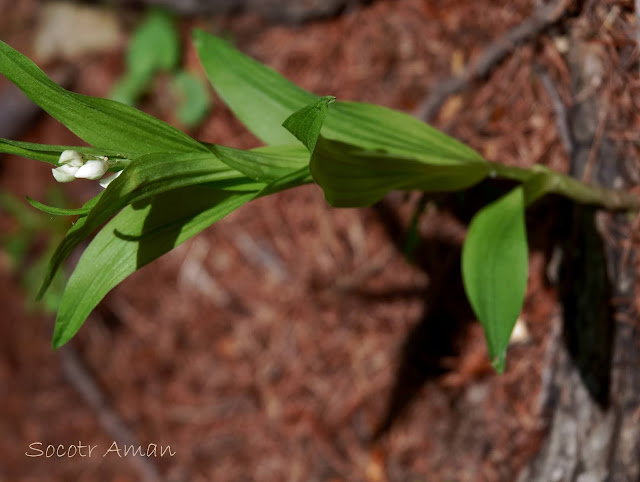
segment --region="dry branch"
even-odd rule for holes
[[[569,119],[566,107],[553,81],[550,76],[544,68],[540,66],[536,66],[535,70],[539,77],[542,85],[545,89],[551,101],[555,117],[558,134],[568,156],[572,156],[574,149],[574,143],[570,132]]]
[[[106,432],[121,446],[136,446],[140,445],[136,440],[134,435],[126,426],[119,415],[110,405],[89,371],[84,365],[77,353],[72,346],[68,346],[60,351],[61,365],[64,376],[77,392],[83,397],[86,402],[97,414],[99,423]],[[128,457],[130,464],[138,471],[143,482],[161,482],[163,479],[155,466],[149,459],[142,457]]]
[[[573,0],[560,0],[552,4],[539,8],[535,14],[510,30],[487,46],[479,57],[461,74],[440,81],[418,108],[415,115],[425,121],[431,120],[435,115],[448,97],[467,88],[474,82],[487,76],[491,70],[520,44],[535,37],[563,18],[568,12]]]

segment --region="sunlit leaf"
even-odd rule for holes
[[[304,107],[290,116],[283,122],[283,126],[305,145],[310,152],[313,152],[323,124],[328,114],[328,105],[336,100],[334,96],[327,96],[319,99],[311,105]]]
[[[132,273],[201,231],[254,197],[255,193],[221,191],[193,186],[167,192],[155,197],[143,206],[127,206],[96,235],[82,255],[66,287],[57,316],[53,340],[54,348],[62,346],[78,331],[91,311],[110,290]]]
[[[97,196],[92,198],[90,202],[86,203],[84,207],[75,209],[54,207],[46,205],[35,200],[28,196],[26,196],[27,201],[35,208],[50,215],[71,216],[78,215],[82,216],[87,215],[98,201],[102,193]]]
[[[228,191],[253,191],[260,192],[267,184],[250,178],[229,166],[212,152],[206,153],[176,154],[149,154],[136,159],[127,166],[119,177],[111,182],[98,201],[92,200],[83,207],[83,213],[89,206],[91,209],[87,216],[79,218],[53,255],[39,294],[40,297],[46,290],[57,269],[79,243],[89,236],[101,225],[121,209],[130,204],[140,202],[151,197],[168,191],[199,184],[210,188]],[[306,168],[308,153],[302,146],[270,146],[247,153],[229,148],[223,149],[228,162],[234,152],[245,161],[260,158],[262,163],[261,169],[266,172],[286,174],[299,170],[302,165]],[[271,176],[265,182],[272,182],[277,177]],[[217,146],[209,145],[212,149]]]
[[[74,150],[81,153],[96,156],[103,156],[125,158],[129,158],[130,154],[121,151],[107,150],[84,146],[65,146],[41,144],[4,139],[0,138],[0,153],[12,154],[52,164],[57,165],[61,153],[66,150]]]
[[[132,273],[196,234],[239,207],[253,199],[312,181],[308,169],[305,165],[259,189],[249,192],[234,192],[215,189],[212,182],[206,187],[200,185],[173,190],[154,197],[142,204],[135,203],[126,207],[100,230],[83,254],[66,288],[58,314],[53,340],[54,347],[59,347],[68,341],[82,325],[91,311],[110,290]]]
[[[522,187],[517,187],[507,194],[480,210],[471,221],[462,254],[462,271],[465,289],[475,313],[483,327],[486,336],[490,357],[498,373],[504,370],[506,351],[512,330],[521,311],[527,286],[528,268],[528,251],[525,222],[525,201]]]
[[[482,180],[490,172],[489,164],[476,152],[467,146],[408,115],[376,105],[351,102],[335,102],[330,108],[310,162],[310,169],[315,181],[323,188],[327,202],[336,207],[353,207],[366,206],[377,202],[391,190],[453,191],[466,188]]]
[[[196,31],[194,37],[199,56],[215,89],[244,125],[267,144],[292,143],[291,137],[278,126],[283,122],[308,147],[315,148],[311,161],[311,171],[316,181],[324,189],[327,200],[335,206],[364,206],[377,201],[392,189],[452,190],[467,187],[481,180],[490,171],[485,160],[474,150],[409,115],[376,105],[353,102],[335,102],[326,113],[328,98],[321,98],[301,89],[277,73],[235,49],[226,42],[202,31]],[[319,130],[325,140],[320,151],[315,144]],[[408,167],[403,176],[399,172]]]
[[[179,188],[198,184],[216,182],[218,188],[240,191],[259,189],[263,186],[248,178],[222,162],[211,153],[206,153],[176,154],[149,154],[136,159],[124,169],[122,174],[110,183],[95,206],[86,217],[80,218],[69,232],[52,257],[47,274],[40,291],[39,297],[45,292],[57,269],[79,243],[93,233],[96,229],[117,212],[129,204],[142,201],[156,195]]]
[[[207,150],[201,144],[177,129],[136,109],[111,100],[80,95],[66,90],[56,84],[29,59],[15,50],[5,43],[0,41],[0,72],[23,91],[30,99],[69,128],[73,132],[94,147],[137,155],[155,152],[189,152]]]
[[[283,176],[282,177],[271,182],[260,191],[256,197],[261,197],[270,195],[281,191],[313,182],[313,181],[307,165]]]
[[[212,84],[219,95],[248,129],[266,144],[295,144],[297,140],[281,124],[293,113],[316,100],[317,96],[304,90],[286,79],[278,73],[243,54],[229,45],[226,41],[208,34],[201,30],[195,30],[193,36],[195,45],[201,62]]]
[[[466,145],[407,114],[378,105],[358,102],[335,102],[331,106],[322,130],[322,135],[328,139],[354,145],[366,150],[381,151],[386,154],[415,159],[431,164],[454,165],[452,164],[487,163],[481,155]]]
[[[302,145],[285,145],[267,146],[250,150],[241,150],[217,145],[207,144],[211,151],[223,162],[249,177],[260,181],[269,182],[279,178],[292,171],[308,165],[310,156],[309,152]]]
[[[409,157],[405,157],[380,151],[365,150],[345,143],[333,141],[320,136],[311,158],[310,169],[314,179],[323,189],[327,203],[337,207],[360,207],[370,205],[380,200],[391,190],[418,190],[434,192],[443,191],[453,191],[469,187],[483,179],[488,174],[488,164],[473,162],[469,163],[439,162],[429,163]]]

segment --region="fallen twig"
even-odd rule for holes
[[[605,102],[599,113],[597,127],[589,153],[582,177],[582,182],[591,182],[593,170],[597,159],[605,129],[607,120],[609,103]]]
[[[558,0],[557,2],[540,8],[534,15],[508,31],[503,35],[488,45],[480,56],[468,66],[464,73],[440,81],[418,108],[415,115],[425,121],[429,121],[435,116],[442,105],[449,96],[468,88],[470,84],[481,78],[483,78],[518,45],[536,36],[560,20],[566,15],[573,0]]]
[[[566,107],[552,79],[543,67],[537,65],[533,68],[538,75],[542,84],[550,98],[555,116],[558,134],[563,145],[569,157],[573,154],[574,149],[574,145],[569,126],[569,120]]]
[[[76,352],[71,345],[60,350],[62,371],[66,379],[96,413],[100,424],[106,432],[118,442],[118,446],[129,445],[138,446],[135,436],[126,426],[115,410],[111,408],[106,399],[88,370],[87,370]],[[129,457],[129,461],[136,469],[144,482],[159,482],[163,480],[155,465],[146,457]]]

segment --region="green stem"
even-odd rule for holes
[[[580,203],[595,205],[611,210],[617,210],[636,211],[640,210],[640,203],[637,197],[625,191],[606,189],[581,182],[571,177],[552,170],[544,166],[536,165],[530,169],[526,169],[492,162],[490,176],[514,180],[524,184],[527,204],[531,204],[544,194],[551,193],[559,194]]]

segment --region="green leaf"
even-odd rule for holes
[[[101,192],[99,195],[91,199],[92,202],[87,203],[83,208],[74,209],[54,207],[55,206],[49,206],[39,202],[33,199],[28,196],[26,196],[27,201],[35,208],[41,211],[52,215],[69,216],[78,215],[83,216],[88,214],[91,210],[93,206],[98,202],[99,198],[102,194]]]
[[[194,33],[194,42],[201,61],[214,88],[248,129],[265,142],[271,144],[292,144],[294,138],[280,126],[292,114],[317,102],[319,97],[302,89],[272,70],[235,49],[223,40],[197,29]],[[356,102],[334,102],[322,128],[322,135],[328,139],[387,154],[438,164],[485,163],[484,159],[474,150],[409,115],[376,105]]]
[[[255,182],[223,163],[211,153],[169,154],[148,154],[134,160],[123,170],[122,174],[109,185],[88,215],[79,219],[56,250],[50,261],[49,267],[38,296],[42,296],[60,265],[79,244],[115,213],[129,204],[142,201],[158,194],[183,187],[204,183],[216,182],[216,187],[228,190],[245,191],[263,188],[263,184]]]
[[[313,181],[307,165],[297,170],[291,172],[271,182],[260,191],[256,197],[264,197],[281,191],[313,182]]]
[[[462,271],[465,290],[475,313],[483,327],[486,336],[490,357],[495,368],[500,374],[504,369],[506,349],[514,326],[521,311],[527,286],[528,268],[528,252],[525,222],[525,201],[522,187],[517,187],[504,196],[480,210],[471,221],[462,254]]]
[[[193,186],[159,194],[145,205],[129,205],[110,221],[95,237],[84,252],[66,287],[57,316],[53,338],[54,349],[60,347],[73,337],[92,310],[110,290],[132,273],[188,239],[247,202],[255,196],[254,192],[232,192],[209,189],[198,186]]]
[[[171,16],[168,12],[157,9],[151,9],[147,17],[137,28],[130,41],[127,51],[127,65],[129,72],[135,75],[144,77],[149,76],[160,70],[171,70],[176,66],[180,55],[180,42]]]
[[[116,82],[111,91],[110,98],[129,105],[134,105],[138,99],[147,89],[155,74],[163,70],[168,71],[173,69],[178,63],[180,52],[180,42],[170,14],[162,10],[152,9],[145,20],[141,23],[132,36],[127,49],[127,72]]]
[[[336,207],[359,207],[368,206],[380,200],[391,190],[397,189],[406,190],[418,190],[434,192],[443,191],[454,191],[466,188],[482,180],[489,171],[488,163],[471,162],[467,163],[441,162],[428,163],[414,157],[405,157],[380,151],[364,150],[346,143],[329,140],[320,135],[310,162],[310,169],[314,179],[323,189],[327,202]]]
[[[297,141],[281,124],[293,113],[317,100],[317,96],[304,90],[287,80],[278,73],[236,50],[223,40],[208,34],[201,30],[195,30],[193,36],[195,45],[201,62],[215,90],[234,113],[250,131],[267,144],[293,144]]]
[[[274,173],[280,173],[284,176],[303,167],[307,169],[308,152],[301,146],[271,146],[246,152],[228,148],[218,149],[227,156],[222,160],[212,153],[170,154],[149,154],[134,160],[108,187],[101,195],[99,199],[95,198],[85,205],[81,211],[91,208],[87,216],[78,219],[52,257],[38,297],[43,295],[58,268],[77,246],[115,213],[129,204],[138,203],[151,197],[168,191],[198,184],[208,184],[209,188],[231,191],[259,191],[266,186],[264,183],[252,180],[222,161],[232,159],[234,153],[246,160],[260,159],[263,163],[260,168],[265,172],[272,172],[270,177],[265,176],[265,181],[274,181]],[[209,145],[212,149],[219,146]]]
[[[295,170],[308,166],[310,154],[302,145],[287,145],[267,146],[250,150],[241,150],[212,144],[208,144],[209,149],[223,162],[252,179],[265,182],[269,182],[279,178]]]
[[[209,110],[211,102],[207,88],[203,81],[198,77],[186,71],[180,71],[174,75],[171,82],[173,92],[178,102],[176,114],[181,123],[188,127],[192,127],[197,125],[203,121]]]
[[[407,114],[377,105],[357,102],[334,102],[322,130],[322,135],[328,139],[354,145],[366,150],[381,151],[387,154],[423,161],[430,164],[452,165],[454,164],[487,163],[481,155],[466,145]]]
[[[481,180],[489,171],[488,164],[476,151],[408,115],[375,105],[352,102],[335,102],[327,116],[328,98],[320,98],[301,89],[272,70],[238,51],[222,40],[197,30],[194,37],[199,56],[213,86],[239,119],[256,135],[265,142],[273,144],[289,144],[293,137],[277,127],[284,122],[309,147],[315,147],[311,162],[311,174],[324,190],[328,202],[336,206],[365,206],[376,202],[392,189],[454,190],[468,187]],[[324,139],[320,153],[317,145],[312,142],[320,128]]]
[[[100,149],[84,146],[66,146],[39,144],[34,143],[17,141],[0,138],[0,153],[12,154],[52,164],[57,165],[61,153],[65,150],[74,150],[81,153],[96,156],[103,156],[125,158],[129,158],[130,154],[119,151]]]
[[[154,197],[144,205],[137,203],[127,206],[117,215],[97,234],[83,254],[65,290],[56,321],[52,345],[57,348],[70,340],[82,325],[91,311],[109,291],[133,272],[157,258],[251,200],[312,181],[307,165],[283,176],[258,190],[250,192],[233,192],[214,189],[200,185],[173,190]]]
[[[490,166],[477,152],[467,146],[408,115],[376,105],[352,102],[334,102],[322,128],[322,133],[311,158],[310,167],[314,179],[323,189],[327,202],[336,207],[358,207],[370,205],[378,201],[392,189],[431,191],[453,191],[467,188],[483,179],[490,172]]]
[[[457,141],[407,115],[370,104],[337,102],[328,118],[328,104],[333,101],[334,97],[324,97],[293,114],[282,124],[312,151],[311,170],[316,181],[324,190],[326,199],[331,205],[339,207],[354,207],[370,205],[378,201],[392,189],[417,189],[425,191],[452,191],[466,188],[478,182],[488,174],[489,166],[479,154]],[[323,133],[321,142],[317,144],[321,129]]]
[[[0,40],[0,72],[23,91],[29,98],[85,141],[97,148],[136,155],[157,152],[182,152],[205,151],[205,147],[182,132],[157,119],[138,110],[115,101],[76,94],[66,90],[56,84],[30,60]]]
[[[305,145],[310,152],[313,152],[323,124],[328,114],[328,105],[335,101],[335,97],[331,96],[322,97],[312,104],[305,107],[294,113],[284,121],[283,126]]]

